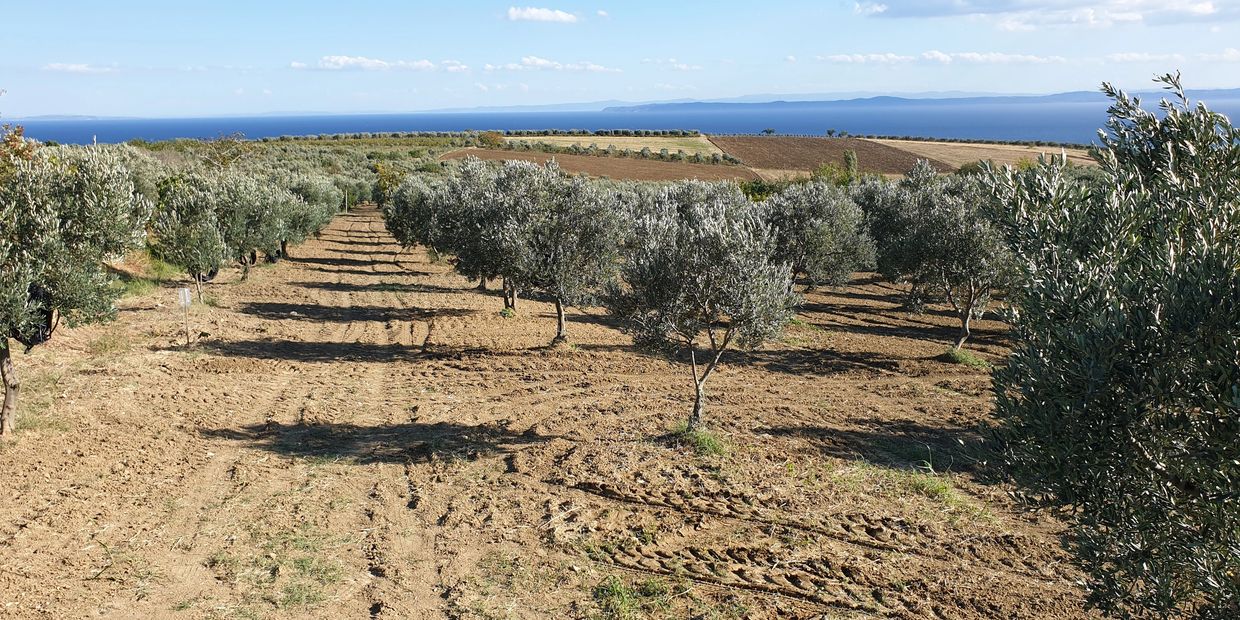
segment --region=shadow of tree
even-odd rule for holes
[[[799,437],[808,440],[825,455],[846,460],[860,460],[893,467],[926,469],[941,473],[962,472],[973,474],[979,481],[988,482],[998,481],[999,477],[994,467],[995,453],[988,440],[995,432],[992,426],[981,424],[971,428],[948,425],[932,426],[911,421],[871,418],[849,421],[861,428],[842,429],[823,426],[782,426],[754,429],[774,436]]]
[[[472,426],[447,422],[419,423],[414,417],[409,423],[371,426],[344,423],[280,425],[275,423],[251,425],[239,428],[206,429],[199,432],[205,437],[242,442],[252,447],[291,457],[340,459],[359,463],[429,461],[442,459],[471,460],[486,455],[511,453],[523,446],[549,441],[555,437],[540,435],[532,431],[514,433],[497,425]]]
[[[395,344],[273,340],[255,340],[203,342],[197,345],[207,352],[230,357],[241,357],[299,362],[388,362],[412,359],[421,353],[420,347]]]
[[[812,308],[803,308],[804,312],[828,316],[840,317],[841,322],[810,322],[816,327],[826,330],[863,335],[884,336],[892,336],[916,340],[942,342],[945,347],[953,343],[959,332],[959,327],[955,325],[942,325],[902,316],[893,316],[886,312],[870,308],[849,313],[849,307],[834,307],[820,306]],[[984,328],[974,323],[969,341],[970,343],[1001,347],[1009,345],[1006,330]],[[885,319],[879,320],[864,318],[866,314]]]
[[[306,267],[310,270],[332,274],[341,275],[349,275],[379,277],[396,276],[411,276],[434,275],[434,274],[403,269],[395,264],[388,262],[377,262],[372,265],[375,267],[388,267],[392,268],[388,270],[364,269],[353,269],[342,267],[337,268],[323,267]]]
[[[769,370],[796,375],[817,375],[821,376],[861,370],[880,372],[897,373],[901,371],[901,362],[913,361],[920,358],[908,358],[900,359],[873,353],[838,352],[826,349],[761,349],[763,350],[725,352],[723,364],[745,364],[759,366]]]
[[[324,290],[336,292],[361,293],[370,292],[403,292],[416,293],[420,292],[455,293],[473,293],[499,297],[503,292],[494,289],[480,290],[471,285],[462,287],[451,287],[421,283],[376,282],[371,283],[325,282],[308,281],[306,282],[291,282],[292,285],[310,289]],[[373,274],[371,275],[400,275],[399,274]]]
[[[330,258],[322,257],[290,257],[287,262],[306,264],[313,264],[329,266],[372,266],[378,263],[390,263],[390,261],[379,261],[371,259],[356,259],[341,257]]]
[[[238,307],[239,312],[273,320],[288,319],[321,322],[352,322],[365,321],[384,322],[404,320],[426,320],[439,317],[466,316],[477,311],[465,309],[437,309],[397,308],[382,306],[354,306],[342,307],[311,304],[268,302],[249,302]]]

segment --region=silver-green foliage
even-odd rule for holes
[[[116,292],[109,286],[113,279],[102,263],[107,259],[115,258],[140,241],[153,205],[137,193],[128,170],[113,155],[94,148],[53,153],[42,153],[31,162],[19,162],[0,188],[0,206],[3,210],[3,251],[4,303],[0,326],[4,333],[28,330],[31,312],[47,307],[56,309],[70,324],[111,318]],[[44,301],[32,301],[25,293],[35,284],[47,295]]]
[[[622,225],[615,194],[582,177],[568,177],[553,162],[542,166],[515,161],[504,168],[523,179],[521,186],[502,190],[516,200],[510,201],[509,214],[501,231],[502,244],[512,260],[509,276],[516,286],[545,294],[554,300],[557,311],[557,341],[567,340],[564,307],[582,305],[594,301],[595,293],[611,282],[616,274]]]
[[[212,183],[207,179],[196,174],[182,177],[170,177],[161,186],[159,206],[152,220],[153,237],[151,243],[157,254],[170,263],[181,266],[197,281],[201,281],[203,276],[218,270],[228,255],[216,212]]]
[[[687,427],[693,431],[701,425],[705,383],[729,346],[753,347],[777,335],[791,317],[798,298],[791,292],[791,266],[774,260],[774,240],[760,208],[752,204],[734,184],[693,182],[674,183],[654,193],[637,215],[625,247],[625,260],[621,269],[623,285],[607,298],[608,308],[622,320],[625,329],[639,344],[667,350],[689,351],[697,397]],[[705,339],[710,352],[700,365],[697,349]]]
[[[878,269],[888,280],[911,284],[910,296],[914,306],[920,306],[927,297],[942,298],[952,305],[960,322],[960,331],[954,345],[958,350],[971,335],[971,323],[986,313],[993,292],[1008,285],[1011,274],[1009,251],[1003,238],[993,222],[993,197],[983,181],[973,176],[941,176],[925,161],[920,161],[898,184],[875,178],[865,181],[854,190],[855,199],[865,210],[876,244]]]
[[[304,173],[274,177],[275,182],[300,200],[282,200],[283,212],[280,216],[282,223],[281,242],[300,243],[311,235],[319,232],[328,225],[344,204],[344,193],[330,178],[321,175]]]
[[[3,377],[5,395],[0,414],[0,435],[12,432],[19,386],[11,360],[10,337],[32,346],[45,340],[60,317],[72,325],[106,320],[115,316],[114,302],[119,293],[104,263],[138,244],[152,205],[138,193],[130,175],[113,154],[97,149],[40,152],[30,161],[16,161],[11,173],[0,179],[0,373]]]
[[[1013,320],[1018,339],[1009,363],[996,375],[997,411],[1005,433],[1007,465],[1034,497],[1049,497],[1065,507],[1075,530],[1070,540],[1091,576],[1091,601],[1122,617],[1240,618],[1240,132],[1224,117],[1186,100],[1175,76],[1161,78],[1176,95],[1157,114],[1142,109],[1137,101],[1107,86],[1114,101],[1101,159],[1105,183],[1090,186],[1072,182],[1063,161],[1046,162],[1026,174],[1008,170],[992,177],[1008,213],[1007,228],[1021,277]]]
[[[869,236],[862,209],[855,203],[847,190],[822,181],[790,185],[762,203],[774,236],[777,260],[791,264],[795,273],[804,274],[812,285],[840,286],[846,283],[854,271],[874,268],[874,245]]]
[[[285,189],[275,184],[247,174],[228,171],[222,171],[210,177],[211,197],[224,241],[230,257],[244,265],[248,265],[252,253],[260,250],[269,254],[278,252],[280,244],[287,233],[285,222],[291,210],[305,207],[304,201]]]

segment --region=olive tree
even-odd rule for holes
[[[553,344],[567,342],[566,307],[577,306],[594,301],[594,294],[612,280],[617,268],[621,227],[618,208],[612,194],[581,177],[569,178],[553,163],[536,167],[527,175],[542,191],[526,191],[515,196],[522,204],[512,210],[513,216],[505,224],[502,234],[514,260],[511,277],[523,286],[550,296],[556,305],[557,329]]]
[[[301,243],[310,236],[318,233],[331,222],[332,218],[338,213],[345,199],[344,194],[329,178],[319,175],[301,174],[277,179],[276,183],[301,200],[289,200],[286,196],[281,203],[284,207],[284,213],[282,219],[282,232],[279,242],[278,256],[287,258],[289,243]]]
[[[839,286],[846,283],[854,271],[874,268],[874,245],[868,234],[863,212],[847,191],[829,183],[817,181],[790,185],[762,203],[774,238],[776,260],[791,264],[794,274],[804,274],[809,282],[809,289],[819,285]]]
[[[992,221],[992,195],[981,179],[971,176],[940,176],[926,162],[921,162],[897,184],[875,179],[861,184],[854,194],[867,211],[871,229],[876,238],[877,265],[881,273],[891,281],[909,283],[911,303],[918,308],[929,295],[940,296],[952,306],[961,325],[952,348],[961,349],[971,335],[972,321],[979,319],[988,311],[993,292],[1007,286],[1011,275],[1010,254],[1002,235]]]
[[[229,253],[221,232],[210,182],[201,176],[183,177],[171,177],[162,184],[159,203],[152,220],[152,246],[164,260],[184,268],[196,285],[199,299],[202,300],[201,282],[210,280],[220,268]]]
[[[753,347],[777,335],[792,315],[797,298],[791,291],[791,266],[775,261],[773,238],[759,208],[752,204],[734,184],[689,181],[672,184],[653,194],[649,203],[640,209],[624,249],[626,259],[620,268],[624,282],[607,297],[606,303],[639,345],[688,353],[695,391],[694,404],[686,426],[691,432],[701,428],[705,401],[705,384],[729,346]],[[705,357],[699,361],[699,347],[705,335]]]
[[[232,259],[237,261],[242,267],[242,280],[248,276],[249,268],[255,262],[258,250],[271,255],[277,252],[285,233],[285,219],[291,210],[304,206],[304,202],[285,189],[247,174],[225,171],[210,179],[212,197],[224,242]]]
[[[114,301],[120,291],[111,285],[113,278],[103,264],[139,242],[152,205],[135,190],[130,174],[113,155],[95,148],[60,152],[56,157],[38,156],[13,163],[12,171],[0,179],[0,376],[4,384],[4,400],[0,410],[0,436],[12,434],[20,385],[12,362],[11,339],[25,345],[27,350],[49,339],[61,318],[71,325],[108,320],[115,315]]]
[[[469,157],[462,160],[444,179],[436,194],[437,201],[432,204],[436,211],[435,231],[436,237],[436,249],[452,255],[452,261],[457,272],[471,279],[478,279],[483,287],[486,281],[499,277],[505,268],[506,261],[499,237],[500,226],[503,220],[502,197],[495,192],[497,171],[494,167],[476,158]],[[504,308],[515,309],[516,291],[505,286]]]
[[[382,212],[388,232],[405,248],[421,245],[436,253],[451,251],[449,240],[441,229],[440,216],[445,214],[446,198],[439,193],[439,184],[431,182],[420,176],[408,177],[395,191],[391,200],[383,207]]]
[[[1105,182],[1095,186],[1074,182],[1061,158],[1024,173],[1008,169],[991,175],[1008,217],[1005,223],[1021,278],[1012,319],[1017,341],[1008,364],[996,374],[997,415],[1001,419],[1007,466],[1034,498],[1047,498],[1063,507],[1075,530],[1069,540],[1091,576],[1090,599],[1105,610],[1124,617],[1240,618],[1240,235],[1240,132],[1224,117],[1186,99],[1176,75],[1162,78],[1175,95],[1155,113],[1108,85],[1103,88],[1114,99],[1100,157]]]

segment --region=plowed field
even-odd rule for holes
[[[554,158],[564,170],[574,174],[581,173],[596,177],[606,177],[619,180],[664,181],[688,179],[708,180],[751,180],[759,178],[756,173],[743,166],[671,162],[630,158],[578,155],[551,154],[536,152],[524,152],[468,148],[449,152],[441,157],[445,159],[458,159],[471,156],[487,160],[522,160],[542,163]]]
[[[545,348],[555,332],[551,305],[523,300],[516,318],[502,319],[497,291],[481,291],[420,251],[399,252],[372,208],[339,217],[320,239],[293,249],[291,260],[257,270],[243,283],[230,271],[207,287],[213,303],[192,309],[195,344],[186,348],[173,287],[125,300],[119,322],[59,332],[53,342],[15,360],[24,381],[18,439],[0,446],[5,475],[0,513],[0,616],[7,618],[599,618],[625,604],[651,618],[1086,618],[1076,570],[1060,546],[1061,524],[1018,507],[977,461],[979,433],[991,409],[986,372],[938,361],[954,331],[945,312],[911,315],[898,309],[899,290],[865,276],[839,291],[812,294],[782,341],[750,353],[729,354],[709,385],[708,425],[727,443],[726,455],[702,456],[665,438],[690,407],[691,387],[685,364],[642,354],[596,308],[571,313],[571,347]],[[1002,324],[980,322],[975,350],[992,361],[1004,353]]]
[[[918,160],[926,158],[899,148],[864,139],[769,136],[710,136],[711,141],[723,151],[738,158],[747,166],[755,169],[810,172],[826,164],[843,167],[845,151],[852,150],[857,153],[860,170],[864,172],[895,175],[907,173]],[[931,163],[942,172],[955,170],[952,166],[930,158]]]

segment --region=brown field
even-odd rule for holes
[[[710,136],[711,141],[725,152],[739,158],[745,165],[756,169],[786,171],[812,171],[827,163],[843,167],[844,151],[853,149],[857,154],[860,168],[863,172],[883,174],[902,174],[911,169],[918,159],[927,159],[910,152],[868,140],[852,138],[839,138],[738,136],[734,137]],[[952,166],[932,158],[930,162],[943,172],[954,170]]]
[[[687,365],[639,353],[599,309],[570,312],[572,347],[546,348],[555,326],[550,304],[523,301],[515,318],[502,319],[497,291],[481,292],[420,251],[399,252],[372,207],[339,217],[320,239],[295,248],[290,260],[254,271],[245,283],[231,270],[207,287],[213,303],[192,308],[196,345],[185,348],[173,284],[124,300],[117,323],[60,331],[51,343],[15,360],[24,382],[17,439],[0,446],[6,477],[0,511],[0,589],[4,618],[607,618],[608,584],[634,588],[648,618],[1086,618],[1078,572],[1061,546],[1059,522],[1016,505],[976,458],[992,405],[987,372],[937,360],[955,330],[941,307],[918,316],[899,311],[900,290],[865,276],[839,291],[811,294],[782,340],[751,353],[730,353],[710,384],[707,422],[727,445],[726,455],[701,456],[664,438],[691,406]],[[1003,325],[985,320],[977,325],[975,351],[992,362],[1006,353]]]
[[[619,180],[664,181],[687,179],[712,180],[751,180],[759,178],[757,174],[743,166],[687,163],[584,155],[556,155],[534,152],[521,152],[468,148],[452,151],[443,155],[440,159],[459,159],[470,156],[488,160],[522,160],[542,163],[554,158],[564,170],[574,174],[581,173],[596,177],[606,177]]]
[[[563,147],[577,145],[584,148],[594,144],[600,149],[604,149],[613,144],[618,150],[627,148],[637,151],[649,147],[654,154],[665,148],[674,155],[679,149],[690,155],[698,152],[706,156],[723,152],[705,136],[670,137],[656,136],[649,137],[633,136],[580,136],[547,135],[543,136],[518,136],[504,137],[507,142],[526,142],[535,143],[542,142]]]
[[[1070,162],[1080,165],[1097,166],[1086,150],[1078,149],[1063,149],[1056,147],[1044,147],[1000,144],[971,144],[902,140],[872,140],[875,142],[910,152],[922,157],[935,159],[957,168],[966,164],[986,160],[992,160],[999,164],[1015,165],[1023,160],[1035,162],[1040,154],[1053,155],[1066,154]]]

